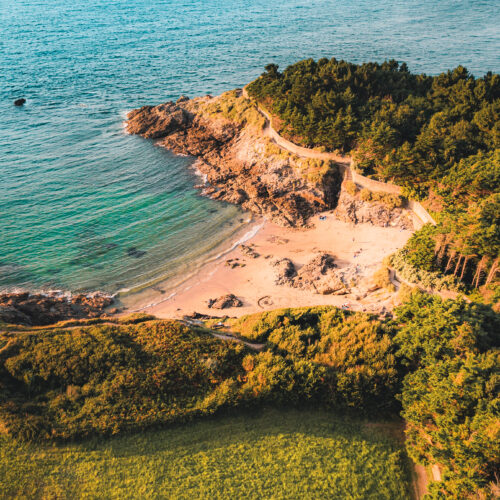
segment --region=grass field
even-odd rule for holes
[[[322,411],[267,410],[256,413],[221,417],[163,430],[63,446],[43,445],[21,445],[4,438],[0,442],[0,498],[112,498],[233,499],[239,498],[308,499],[410,499],[409,467],[401,445],[387,430],[385,425],[366,425],[362,422],[339,418]]]

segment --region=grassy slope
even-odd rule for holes
[[[38,446],[20,445],[8,440],[0,441],[0,498],[191,498],[261,498],[402,499],[409,498],[409,481],[406,458],[398,441],[372,425],[368,428],[359,422],[346,422],[327,413],[318,411],[290,411],[264,410],[259,413],[219,418],[164,430],[61,446]]]

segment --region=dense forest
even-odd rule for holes
[[[470,288],[481,288],[493,295],[499,271],[500,235],[500,75],[489,73],[480,78],[474,77],[462,66],[436,76],[410,73],[405,63],[393,61],[357,65],[344,61],[322,59],[316,62],[309,58],[290,66],[281,73],[275,64],[267,65],[265,73],[247,87],[248,93],[276,117],[273,123],[280,133],[293,141],[309,147],[319,147],[351,154],[356,168],[363,174],[401,185],[405,196],[421,201],[435,215],[438,225],[429,239],[422,238],[421,246],[414,246],[408,253],[426,253],[431,245],[433,250],[432,263],[426,263],[434,271],[451,275]]]
[[[432,486],[430,498],[467,498],[480,491],[489,498],[498,479],[495,474],[500,456],[499,405],[499,316],[485,305],[443,299],[412,291],[395,313],[394,319],[380,320],[375,316],[327,307],[283,309],[230,320],[230,329],[246,339],[266,344],[261,353],[239,344],[215,339],[206,327],[189,327],[173,321],[157,320],[147,316],[99,324],[78,323],[46,328],[5,327],[0,337],[0,427],[14,438],[25,440],[73,440],[95,435],[111,435],[185,421],[237,408],[252,408],[271,405],[282,407],[321,407],[340,415],[394,418],[400,413],[407,422],[407,450],[418,463],[441,465],[444,480]]]

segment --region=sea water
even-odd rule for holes
[[[391,59],[406,61],[412,71],[434,74],[462,64],[476,75],[499,70],[499,4],[493,0],[388,1],[314,0],[65,0],[1,0],[0,9],[0,290],[25,289],[104,290],[110,292],[134,289],[191,271],[218,252],[220,245],[240,236],[248,218],[237,207],[200,197],[193,185],[200,182],[192,167],[194,159],[176,156],[145,139],[124,134],[123,122],[128,110],[147,104],[156,104],[185,95],[215,94],[243,85],[258,76],[268,62],[278,63],[281,68],[302,58],[336,57],[356,62]],[[21,97],[28,99],[25,107],[13,107],[13,101]]]

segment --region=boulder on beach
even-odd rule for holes
[[[295,267],[293,263],[289,258],[285,258],[275,260],[271,265],[275,268],[275,284],[282,285],[288,285],[293,286],[293,279],[297,274]]]
[[[287,258],[279,259],[272,264],[275,269],[275,283],[279,285],[287,285],[293,287],[315,292],[319,294],[344,294],[349,292],[341,277],[335,270],[336,266],[333,255],[326,253],[322,253],[313,258],[310,262],[305,265],[297,272],[295,266],[291,260]]]
[[[208,303],[208,307],[216,309],[224,309],[234,307],[241,307],[243,304],[241,300],[237,298],[234,294],[228,294],[215,299],[209,299]]]
[[[257,258],[261,255],[259,253],[254,250],[253,245],[247,245],[241,244],[240,247],[242,253],[252,258]]]

